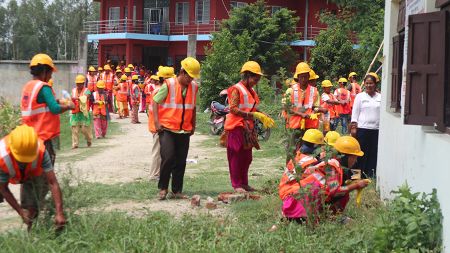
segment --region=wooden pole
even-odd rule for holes
[[[373,66],[373,65],[382,49],[384,44],[384,41],[382,41],[382,43],[380,45],[378,50],[371,63],[369,66],[369,67],[365,75],[366,76],[370,71]]]

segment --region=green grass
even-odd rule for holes
[[[13,230],[0,236],[0,251],[5,252],[371,252],[375,227],[387,213],[373,186],[364,191],[363,204],[362,208],[356,208],[353,197],[345,213],[354,219],[349,224],[343,225],[334,219],[323,219],[320,224],[314,227],[281,221],[281,202],[277,194],[277,187],[281,172],[277,167],[282,166],[284,150],[282,125],[278,122],[278,128],[274,130],[269,141],[262,143],[262,151],[254,151],[254,158],[250,176],[251,185],[263,190],[262,200],[241,202],[227,206],[228,211],[224,216],[198,215],[176,219],[164,212],[148,212],[144,217],[136,218],[119,211],[111,212],[98,211],[78,212],[84,208],[100,207],[114,203],[120,203],[128,201],[142,202],[155,199],[157,192],[156,182],[146,180],[110,185],[94,183],[82,183],[74,186],[72,177],[68,176],[60,181],[63,191],[68,224],[63,233],[57,234],[53,231],[51,216],[43,214],[31,233],[20,230]],[[226,160],[226,150],[216,148],[217,136],[202,143],[201,148],[209,149],[208,159],[200,160],[198,164],[189,164],[185,180],[185,193],[189,195],[200,194],[204,198],[208,196],[216,197],[218,193],[231,190]],[[199,133],[208,130],[207,120],[210,114],[197,114]],[[275,231],[268,232],[274,224],[279,228]]]

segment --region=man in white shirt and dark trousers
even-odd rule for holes
[[[365,91],[357,95],[354,101],[351,120],[351,135],[357,138],[361,146],[361,150],[364,152],[364,156],[358,158],[358,162],[357,167],[362,170],[363,176],[371,178],[376,177],[377,156],[379,129],[380,111],[381,97],[380,93],[376,92],[376,85],[378,78],[375,73],[370,73],[364,78]]]

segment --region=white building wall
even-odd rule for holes
[[[436,188],[444,218],[443,227],[443,236],[445,252],[450,252],[450,195],[450,141],[450,135],[438,132],[430,127],[404,125],[402,113],[391,113],[390,106],[392,55],[392,37],[396,35],[396,28],[398,8],[398,3],[386,0],[385,15],[384,46],[384,55],[382,85],[382,105],[380,120],[380,131],[378,151],[378,165],[377,169],[378,183],[382,199],[387,199],[392,197],[391,191],[396,189],[405,182],[416,192],[431,192],[432,188]],[[433,2],[433,5],[426,3],[426,12],[434,11],[434,0],[425,2]]]

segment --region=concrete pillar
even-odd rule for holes
[[[131,63],[131,64],[135,64],[132,62],[133,58],[133,43],[134,45],[133,41],[129,40],[127,40],[126,45],[126,63],[127,65]]]
[[[189,0],[189,24],[195,24],[195,0]]]
[[[87,34],[83,32],[80,32],[79,35],[78,54],[78,67],[80,72],[81,70],[81,73],[86,73],[87,71],[87,55],[88,47],[87,38]]]
[[[102,63],[103,63],[102,61],[103,53],[104,53],[103,51],[104,49],[102,44],[100,40],[98,46],[98,66],[103,66]]]
[[[128,0],[128,7],[127,12],[128,10],[127,17],[127,30],[128,32],[132,32],[133,28],[133,0]]]
[[[187,52],[187,56],[194,57],[194,58],[196,57],[197,39],[197,35],[195,34],[190,34],[192,35],[188,35]]]

